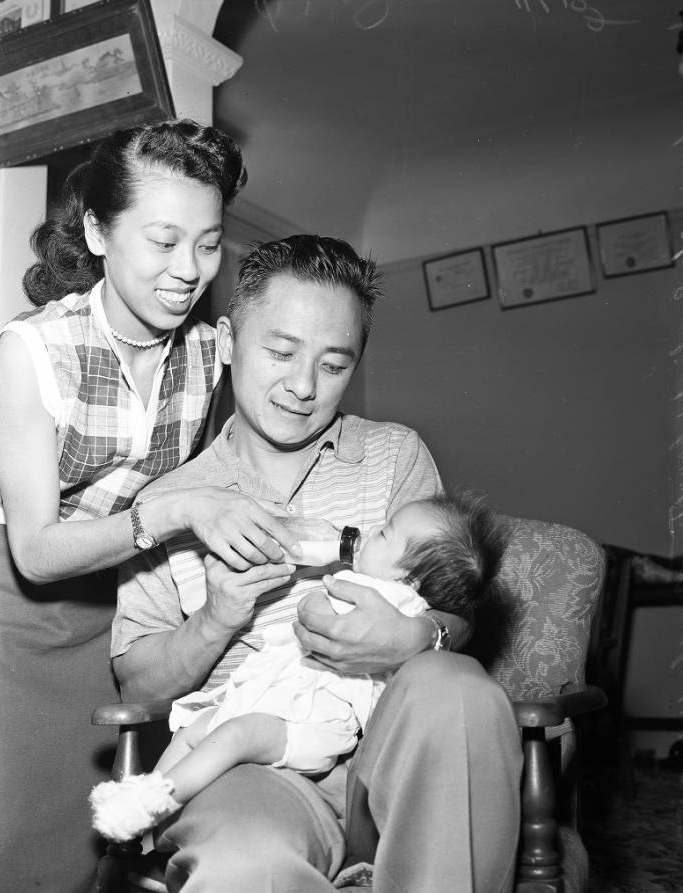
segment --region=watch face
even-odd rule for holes
[[[438,632],[437,641],[434,646],[434,650],[438,651],[441,650],[450,650],[450,635],[447,626],[439,621],[438,628]]]
[[[152,548],[156,545],[154,538],[150,535],[146,533],[141,533],[143,534],[138,534],[135,538],[135,545],[140,549],[146,550]]]

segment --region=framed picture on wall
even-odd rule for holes
[[[491,297],[484,258],[482,249],[477,248],[436,258],[423,262],[423,269],[430,309],[434,311]]]
[[[673,248],[669,218],[666,211],[606,222],[596,226],[602,271],[605,279],[674,266]]]
[[[173,104],[149,0],[101,0],[94,4],[0,37],[0,166],[4,167],[42,157],[63,149],[98,139],[115,129],[173,117]]]
[[[54,13],[54,0],[0,0],[0,36],[47,20]]]
[[[95,2],[99,2],[99,0],[56,0],[58,7],[58,11],[61,13],[71,12],[89,5],[91,5]]]
[[[492,250],[499,301],[503,309],[589,294],[596,290],[586,231],[584,226],[492,245]]]

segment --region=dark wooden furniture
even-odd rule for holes
[[[596,718],[592,734],[594,773],[598,789],[596,809],[609,810],[611,798],[615,792],[630,799],[636,797],[635,758],[629,738],[629,730],[657,731],[683,731],[683,718],[679,715],[658,716],[629,714],[626,702],[628,671],[632,670],[634,613],[637,609],[667,606],[683,606],[683,559],[671,559],[639,553],[606,543],[607,570],[604,591],[594,622],[587,672],[587,679],[605,691],[609,700],[609,708]]]

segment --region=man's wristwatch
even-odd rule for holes
[[[132,507],[130,516],[132,525],[134,544],[136,549],[143,551],[151,549],[159,545],[153,536],[145,530],[142,524],[139,513],[139,503],[135,503]]]
[[[425,615],[432,624],[434,628],[432,633],[432,637],[430,641],[429,649],[436,651],[444,650],[448,651],[451,647],[451,636],[447,626],[435,615],[428,613]]]

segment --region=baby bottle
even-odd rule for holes
[[[315,518],[305,518],[301,516],[277,518],[298,541],[302,555],[294,556],[285,551],[286,560],[297,565],[323,566],[337,562],[352,565],[360,547],[360,532],[358,528],[345,525],[341,530],[326,520]]]

